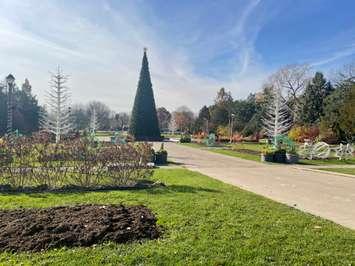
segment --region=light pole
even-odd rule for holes
[[[204,118],[204,119],[206,122],[206,134],[209,135],[209,119],[208,118]]]
[[[230,143],[232,143],[233,139],[233,127],[235,114],[232,113],[230,116]]]
[[[7,105],[7,133],[11,140],[12,137],[13,129],[13,88],[15,79],[13,75],[11,74],[9,74],[6,78],[7,88],[8,86]]]

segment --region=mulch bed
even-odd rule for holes
[[[0,210],[0,251],[33,251],[35,252],[55,248],[64,247],[89,246],[107,241],[112,241],[118,243],[124,243],[144,239],[156,239],[159,235],[159,229],[156,223],[156,217],[147,207],[141,206],[134,206],[126,207],[122,205],[79,205],[77,206],[71,206],[57,207],[42,209],[32,209]]]

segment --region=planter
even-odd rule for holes
[[[277,163],[286,163],[286,151],[284,150],[278,150],[274,152],[273,161]]]
[[[160,151],[155,154],[155,164],[159,165],[163,165],[167,164],[167,156],[168,156],[166,151]]]
[[[261,161],[264,162],[273,162],[273,154],[271,153],[267,154],[261,154]]]
[[[298,163],[299,159],[299,155],[298,154],[286,153],[286,159],[287,163],[294,164]]]

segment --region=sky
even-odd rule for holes
[[[281,67],[290,64],[309,64],[313,71],[333,72],[344,65],[355,61],[355,1],[349,0],[179,0],[111,0],[75,0],[0,0],[0,80],[11,72],[20,86],[27,77],[32,85],[32,91],[43,105],[51,74],[59,65],[68,76],[72,103],[86,103],[94,100],[103,102],[116,112],[131,111],[138,80],[144,46],[148,48],[148,57],[156,103],[157,107],[164,106],[171,111],[184,104],[196,112],[204,105],[211,104],[219,88],[224,87],[237,99],[245,98],[249,93],[258,91],[269,75]]]

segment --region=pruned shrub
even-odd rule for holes
[[[181,135],[180,142],[181,143],[191,143],[191,136],[187,134],[186,134],[182,136]]]
[[[134,183],[139,179],[145,179],[152,175],[152,171],[148,163],[151,161],[151,145],[145,143],[111,144],[102,145],[85,138],[70,139],[56,144],[49,142],[51,140],[42,136],[36,135],[32,137],[24,137],[16,138],[13,142],[5,141],[0,144],[0,183],[12,185],[10,187],[37,186],[44,185],[50,188],[60,187],[68,185],[74,185],[86,187],[92,187],[106,185],[125,185]]]

